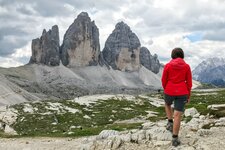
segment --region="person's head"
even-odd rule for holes
[[[180,48],[174,48],[171,53],[171,57],[172,59],[181,58],[183,59],[184,57],[184,53],[182,49]]]

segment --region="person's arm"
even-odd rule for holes
[[[166,87],[166,85],[168,81],[167,82],[168,76],[168,69],[167,65],[166,65],[163,70],[163,72],[161,80],[163,89],[167,88]]]
[[[188,101],[190,101],[191,90],[192,86],[192,75],[191,70],[189,64],[188,67],[186,78],[186,82],[189,94],[188,95]]]

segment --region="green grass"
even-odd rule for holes
[[[58,101],[44,101],[33,103],[29,103],[34,109],[33,113],[24,112],[25,105],[27,105],[27,103],[19,104],[11,106],[18,111],[18,117],[16,122],[11,126],[16,130],[20,137],[27,136],[39,136],[62,137],[73,137],[82,136],[97,135],[103,130],[107,129],[111,129],[120,131],[137,128],[141,127],[141,123],[115,123],[115,122],[132,119],[133,118],[142,118],[149,114],[145,111],[149,111],[158,112],[157,116],[146,118],[152,121],[156,121],[161,120],[166,118],[164,107],[156,107],[150,104],[148,98],[136,96],[136,101],[129,101],[131,100],[113,98],[106,100],[100,100],[87,106],[78,104],[73,101],[66,100]],[[225,90],[216,91],[216,95],[211,94],[207,95],[197,95],[205,92],[193,91],[191,98],[191,103],[185,106],[188,108],[195,107],[200,113],[204,115],[208,114],[208,113],[217,117],[225,116],[225,110],[220,110],[214,111],[207,109],[207,106],[213,104],[225,104]],[[148,94],[147,96],[156,98],[163,99],[163,92],[161,91],[160,93],[156,93]],[[59,110],[49,110],[50,103],[57,104],[61,106]],[[74,114],[63,108],[68,107],[72,109],[76,109],[79,111]],[[6,135],[0,130],[0,137],[9,137],[11,136]],[[190,121],[191,117],[183,119],[187,122]],[[84,118],[84,116],[89,116],[89,118]]]
[[[224,113],[220,116],[225,116],[225,113],[220,110],[216,111],[215,110],[211,110],[207,109],[208,104],[209,105],[216,104],[225,104],[225,89],[218,91],[212,91],[211,93],[217,93],[216,95],[212,94],[204,95],[197,95],[200,94],[209,93],[211,92],[192,92],[191,101],[186,107],[187,108],[195,107],[200,113],[200,114],[204,115],[208,114],[208,113],[213,115],[218,113],[219,112]]]
[[[139,98],[140,104],[134,101],[130,101],[125,99],[120,100],[120,99],[113,98],[106,100],[99,100],[95,103],[88,105],[90,106],[81,105],[72,101],[46,101],[28,104],[35,108],[33,113],[23,112],[26,104],[18,104],[13,106],[19,113],[16,123],[12,126],[17,132],[21,136],[63,136],[81,136],[94,135],[99,134],[102,130],[107,129],[111,129],[121,131],[140,127],[141,123],[131,123],[115,124],[114,121],[119,121],[128,120],[133,118],[144,117],[147,115],[147,111],[151,110],[157,112],[159,117],[152,117],[148,119],[155,121],[162,119],[165,115],[164,109],[153,106],[149,103],[148,99]],[[48,110],[48,107],[50,107],[50,103],[56,103],[66,107],[73,108],[79,110],[79,112],[71,113],[67,111],[62,108],[59,109],[60,113],[55,110]],[[71,129],[71,126],[80,127]],[[84,116],[89,116],[89,118],[84,118]]]

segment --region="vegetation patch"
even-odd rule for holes
[[[126,120],[131,120],[135,118],[140,118],[140,120],[145,120],[156,121],[166,119],[166,116],[164,106],[158,107],[154,106],[150,103],[152,99],[157,100],[163,99],[163,91],[143,96],[136,96],[133,100],[129,100],[125,97],[119,98],[112,98],[105,100],[100,99],[95,102],[88,105],[82,105],[71,100],[51,101],[52,100],[29,103],[24,103],[11,106],[18,111],[18,117],[16,122],[12,126],[20,136],[36,136],[71,137],[95,135],[99,134],[102,130],[111,129],[120,131],[137,128],[141,127],[142,122],[126,122]],[[215,110],[207,109],[208,105],[217,104],[225,104],[225,89],[220,90],[208,91],[201,90],[192,92],[191,101],[186,107],[187,108],[195,107],[201,115],[209,114],[218,117],[225,117],[225,110],[221,109]],[[191,120],[191,117],[187,117],[183,119],[187,122]],[[5,138],[4,132],[0,130],[0,136]],[[156,115],[150,116],[148,112],[155,112]],[[210,94],[211,91],[214,94]]]
[[[88,105],[81,105],[73,101],[68,100],[58,101],[45,101],[33,103],[27,103],[19,104],[11,106],[18,111],[18,117],[16,122],[12,126],[17,132],[21,136],[81,136],[94,135],[99,134],[103,130],[107,129],[111,129],[121,131],[140,127],[142,123],[114,123],[119,121],[128,120],[134,118],[138,118],[149,119],[153,121],[159,120],[165,117],[164,107],[156,107],[150,104],[148,98],[139,98],[132,100],[127,100],[124,96],[124,99],[113,98],[105,100],[100,99],[96,102]],[[147,118],[148,111],[157,112],[157,116]],[[29,106],[29,109],[25,108]],[[77,111],[70,111],[75,110]]]

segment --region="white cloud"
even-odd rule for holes
[[[0,52],[8,51],[4,53],[9,55],[0,58],[0,66],[7,66],[5,62],[12,65],[15,64],[24,64],[28,57],[31,56],[30,41],[35,38],[40,37],[43,29],[49,30],[55,24],[59,25],[60,41],[62,44],[63,36],[70,25],[81,11],[87,11],[92,20],[95,20],[95,23],[99,29],[100,35],[100,41],[101,49],[103,49],[105,41],[114,28],[117,22],[122,21],[128,24],[133,32],[137,34],[141,42],[142,46],[146,46],[150,50],[151,54],[158,54],[160,61],[164,63],[168,62],[170,59],[170,52],[175,47],[180,47],[184,49],[186,57],[186,61],[194,67],[204,59],[214,56],[218,56],[225,57],[224,48],[225,50],[225,29],[224,31],[225,23],[225,2],[222,0],[216,0],[212,1],[208,0],[160,0],[143,0],[139,1],[133,0],[116,0],[112,1],[100,0],[91,1],[93,0],[79,1],[81,0],[67,1],[62,0],[48,1],[43,0],[35,1],[15,1],[17,0],[3,1],[0,0],[0,22],[5,22],[0,24],[0,43],[0,47],[5,47],[5,49],[0,50]],[[193,33],[198,33],[202,35],[202,39],[198,41],[191,41],[185,36],[195,34]],[[7,34],[1,30],[7,28],[16,30],[15,34],[11,33]],[[5,46],[4,43],[9,45],[9,41],[12,45],[10,46]],[[11,39],[16,39],[16,41],[10,42]],[[6,41],[1,42],[2,38]]]
[[[13,59],[13,58],[0,57],[0,66],[6,68],[12,67],[16,67],[19,66],[24,65],[24,64],[18,61]]]

